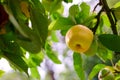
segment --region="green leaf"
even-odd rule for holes
[[[30,13],[31,19],[30,17],[32,24],[32,29],[33,29],[35,33],[37,33],[39,39],[40,37],[40,40],[42,44],[42,46],[44,46],[46,38],[47,38],[48,32],[48,20],[44,10],[44,8],[40,2],[39,0],[32,0],[32,2],[30,8]]]
[[[63,11],[62,0],[42,0],[42,3],[46,10],[47,11],[51,14],[54,12],[59,12],[59,9],[61,13]]]
[[[59,41],[57,36],[56,31],[51,31],[51,37],[52,41],[57,42]]]
[[[81,80],[85,80],[85,74],[83,68],[82,59],[80,54],[79,53],[75,53],[75,51],[73,55],[74,64],[74,68],[76,72],[80,79]]]
[[[101,26],[105,26],[110,27],[110,25],[111,25],[107,16],[104,12],[101,16],[101,20],[102,19],[104,24]]]
[[[113,58],[113,52],[109,50],[99,42],[98,41],[98,46],[97,53],[96,53],[99,58],[104,62],[108,60],[112,60]]]
[[[90,14],[90,7],[87,3],[83,2],[80,6],[82,15],[85,17],[88,17]]]
[[[61,17],[56,20],[52,21],[50,25],[49,26],[49,30],[65,30],[69,29],[73,24],[74,26],[74,23],[71,19],[62,17]]]
[[[120,20],[120,15],[119,17],[120,13],[120,6],[118,7],[113,9],[115,16],[117,20]]]
[[[41,44],[40,40],[38,36],[34,34],[29,32],[30,33],[29,36],[31,36],[30,40],[29,41],[18,39],[16,39],[16,42],[22,47],[26,50],[31,53],[39,53],[41,50]]]
[[[91,80],[97,75],[100,70],[106,66],[107,65],[101,64],[97,64],[97,66],[96,64],[90,73],[88,77],[89,79],[90,80]]]
[[[11,54],[7,52],[4,51],[3,56],[3,57],[7,59],[11,64],[12,65],[16,68],[25,72],[28,74],[28,66],[25,61],[24,62],[23,56],[15,55],[16,54]]]
[[[120,2],[120,0],[106,0],[108,4],[109,7],[112,8],[113,8],[116,3]]]
[[[72,5],[69,9],[69,14],[70,16],[74,16],[75,17],[80,11],[79,6],[77,5]]]
[[[20,9],[19,1],[16,0],[16,1],[11,0],[11,1],[8,0],[8,3],[10,3],[6,6],[5,7],[6,10],[9,15],[10,19],[10,20],[14,26],[20,33],[20,35],[24,36],[22,37],[27,39],[30,41],[22,40],[20,38],[16,40],[18,44],[24,48],[26,50],[32,53],[38,53],[41,49],[42,43],[41,38],[39,38],[38,34],[34,32],[33,33],[33,29],[32,31],[31,28],[26,25],[26,19],[24,19],[24,15],[22,13]],[[21,15],[22,16],[19,15],[20,13]],[[42,7],[41,8],[42,10]],[[47,32],[46,33],[47,35]],[[18,38],[18,35],[17,36]]]
[[[64,2],[69,3],[73,2],[73,0],[63,0]]]
[[[43,56],[42,50],[40,53],[36,54],[30,54],[29,59],[27,60],[30,67],[33,67],[40,66],[40,64],[43,60],[44,58],[44,54]]]
[[[120,52],[120,36],[115,35],[111,34],[103,34],[98,37],[100,41],[104,46],[113,51]]]
[[[10,21],[11,21],[14,26],[24,37],[28,37],[28,35],[26,33],[26,29],[23,28],[25,27],[21,26],[22,25],[18,22],[21,22],[25,24],[27,19],[23,14],[20,9],[20,5],[18,0],[14,1],[15,0],[8,0],[8,5],[4,5],[4,7],[9,16]],[[26,27],[28,28],[30,27]],[[28,30],[29,29],[27,29],[27,30]]]
[[[31,77],[35,79],[36,80],[40,80],[40,75],[38,71],[37,67],[33,67],[35,68],[30,68],[31,73]]]
[[[0,78],[5,72],[2,70],[0,70]]]
[[[50,44],[46,43],[45,48],[47,56],[55,63],[57,64],[61,64],[61,62],[58,58],[55,53],[52,49]]]
[[[23,54],[23,53],[20,47],[14,40],[14,36],[12,32],[10,32],[4,35],[1,35],[0,38],[1,36],[0,40],[0,44],[1,48],[0,46],[1,51],[3,51],[8,52],[8,53],[17,55],[22,56]]]
[[[90,6],[88,5],[84,2],[83,3],[82,2],[80,6],[80,10],[79,14],[75,14],[77,15],[75,19],[76,19],[77,24],[80,24],[85,22],[83,21],[87,20],[85,19],[89,17],[90,13]]]

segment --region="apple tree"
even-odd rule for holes
[[[96,4],[93,9],[92,9],[90,5],[85,2],[81,2],[80,4],[74,4],[69,7],[68,14],[67,16],[63,15],[65,6],[62,4],[64,3],[68,5],[69,4],[73,2],[73,0],[0,0],[0,58],[4,58],[5,59],[9,62],[11,67],[15,70],[26,73],[29,76],[35,77],[39,80],[40,79],[39,72],[37,68],[42,63],[46,55],[52,61],[56,64],[60,64],[62,63],[59,59],[55,52],[54,52],[52,47],[52,43],[55,42],[57,43],[58,41],[55,34],[56,31],[59,31],[61,36],[65,37],[67,32],[72,26],[77,25],[83,25],[90,29],[93,32],[94,36],[91,46],[90,46],[88,51],[84,52],[79,52],[79,53],[72,50],[73,54],[72,55],[73,59],[73,63],[74,69],[79,77],[80,80],[92,80],[96,78],[100,80],[119,80],[120,78],[120,38],[119,34],[120,30],[120,1],[118,0],[98,0]],[[1,70],[0,70],[0,76],[5,72]],[[28,73],[28,69],[30,69],[31,74]],[[63,39],[64,44],[66,44],[64,40]],[[27,53],[30,56],[26,56]],[[68,50],[71,50],[69,47]],[[84,36],[88,37],[87,35]]]

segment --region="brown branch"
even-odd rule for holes
[[[96,24],[94,28],[92,28],[93,33],[95,34],[96,31],[98,27],[100,20],[100,16],[103,10],[103,7],[99,12],[96,17],[97,19],[97,20]]]
[[[116,24],[113,18],[111,10],[108,6],[107,2],[105,1],[107,0],[101,0],[102,4],[104,8],[105,13],[106,11],[107,17],[108,17],[111,24],[111,28],[113,32],[113,34],[118,35],[117,29],[116,28]]]

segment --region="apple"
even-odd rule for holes
[[[83,25],[75,25],[71,27],[67,32],[65,36],[65,41],[68,47],[75,52],[80,53],[86,52],[88,50],[92,43],[93,39],[94,36],[92,31],[87,27]]]
[[[97,52],[98,47],[98,43],[96,38],[98,37],[96,36],[95,35],[91,45],[87,51],[83,53],[86,55],[89,56],[94,56]]]

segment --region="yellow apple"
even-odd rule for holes
[[[67,32],[65,38],[66,43],[69,48],[74,51],[80,53],[86,52],[89,48],[91,45],[93,40],[93,36],[94,36],[92,31],[87,27],[83,25],[75,25],[71,27]]]
[[[98,43],[96,38],[97,38],[95,35],[91,45],[87,51],[83,53],[86,55],[89,56],[94,56],[97,52],[98,47]]]

